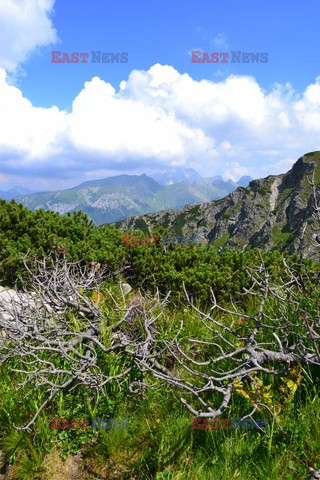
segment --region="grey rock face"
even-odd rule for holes
[[[194,234],[197,240],[204,245],[211,244],[218,249],[245,249],[251,247],[259,247],[266,250],[277,249],[281,251],[287,250],[291,253],[296,253],[320,261],[320,231],[320,220],[315,216],[313,190],[308,181],[315,173],[316,195],[316,200],[320,206],[320,152],[312,152],[299,158],[290,171],[284,174],[251,181],[247,188],[239,187],[221,200],[208,202],[198,205],[185,207],[181,211],[167,210],[138,217],[132,217],[114,224],[124,230],[140,230],[149,235],[155,227],[160,225],[167,228],[170,232],[179,235],[187,235]]]

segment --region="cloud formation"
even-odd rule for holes
[[[57,35],[50,18],[52,13],[55,0],[1,0],[0,5],[0,66],[8,72],[15,72],[19,65],[26,60],[31,53],[39,46],[51,44],[57,41]]]
[[[87,82],[73,101],[72,111],[68,113],[55,107],[45,108],[34,107],[18,88],[8,84],[4,70],[0,70],[0,152],[2,173],[12,178],[18,175],[35,179],[48,187],[73,185],[87,178],[97,177],[94,172],[99,172],[100,178],[111,173],[158,170],[166,166],[181,165],[194,167],[204,176],[219,174],[235,180],[244,174],[249,174],[255,178],[287,171],[299,156],[309,151],[320,149],[320,76],[299,95],[288,85],[275,84],[268,92],[262,89],[253,77],[232,75],[222,81],[194,80],[189,74],[180,74],[173,66],[156,64],[147,71],[133,70],[126,81],[122,81],[118,91],[110,84],[96,77]]]

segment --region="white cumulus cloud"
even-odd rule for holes
[[[156,64],[147,71],[133,70],[127,79],[123,80],[118,89],[98,77],[88,80],[73,101],[72,111],[68,113],[55,107],[47,108],[34,107],[18,88],[8,84],[4,70],[0,70],[0,163],[2,175],[14,177],[32,178],[35,183],[55,187],[71,186],[87,178],[93,178],[96,171],[100,177],[124,171],[134,173],[176,165],[193,166],[204,176],[219,174],[235,180],[245,173],[256,177],[285,172],[299,156],[307,152],[320,149],[320,76],[300,94],[294,91],[290,84],[282,85],[276,84],[266,92],[253,77],[232,75],[222,81],[204,80],[194,80],[189,74],[181,74],[173,66]]]
[[[50,44],[57,41],[57,34],[52,24],[50,17],[53,10],[54,0],[0,0],[0,66],[10,72],[14,72],[21,63],[25,61],[28,57],[37,47]]]

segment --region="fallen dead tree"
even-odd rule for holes
[[[121,374],[109,376],[102,373],[97,360],[98,349],[107,355],[126,348],[126,343],[118,342],[109,347],[104,346],[99,339],[103,316],[98,302],[88,298],[85,291],[94,290],[99,300],[99,287],[106,278],[107,269],[94,262],[83,267],[80,262],[68,262],[64,253],[49,255],[41,260],[35,260],[31,269],[24,260],[24,266],[28,274],[28,287],[32,286],[32,296],[26,287],[0,300],[0,360],[4,362],[14,358],[20,367],[10,369],[25,376],[25,380],[20,386],[29,385],[32,390],[47,386],[47,397],[28,424],[17,429],[30,429],[40,413],[58,392],[73,389],[81,385],[90,389],[99,389],[109,382],[122,380],[133,367],[125,368]],[[62,358],[66,362],[63,369],[57,366]],[[133,309],[129,307],[127,314]]]
[[[199,310],[184,291],[190,307],[197,316],[201,325],[202,337],[180,340],[184,327],[183,319],[173,338],[161,333],[161,307],[167,303],[169,295],[161,301],[158,294],[148,299],[138,296],[128,305],[119,305],[114,298],[114,309],[122,314],[121,319],[114,323],[105,317],[99,303],[86,295],[87,290],[95,291],[98,299],[100,287],[110,274],[108,269],[94,262],[85,266],[80,262],[68,262],[64,250],[59,252],[40,260],[36,258],[31,269],[24,259],[24,266],[29,276],[27,283],[34,294],[31,298],[27,288],[17,293],[17,298],[0,310],[0,329],[4,333],[0,339],[0,361],[16,359],[21,367],[14,370],[26,376],[23,385],[30,384],[34,388],[47,387],[47,398],[25,428],[31,428],[39,414],[58,392],[81,386],[96,390],[113,381],[117,382],[136,371],[140,381],[134,381],[130,387],[131,392],[143,392],[148,386],[147,378],[154,378],[186,393],[180,400],[193,415],[206,418],[214,418],[222,414],[228,407],[235,388],[234,382],[250,381],[257,393],[252,410],[247,416],[251,417],[259,407],[269,408],[260,397],[253,374],[265,373],[271,375],[285,374],[296,364],[320,366],[320,312],[319,274],[310,274],[301,263],[289,267],[284,256],[277,272],[273,272],[265,265],[262,254],[258,264],[245,271],[251,280],[251,288],[241,293],[249,299],[252,306],[250,314],[231,302],[228,306],[219,305],[212,290],[212,305],[207,313]],[[98,359],[98,352],[102,352],[106,358],[113,353],[121,352],[129,361],[118,376],[103,374]],[[109,345],[101,341],[101,325],[109,327]],[[313,176],[314,204],[315,215],[319,215],[320,208]],[[64,370],[57,366],[61,357],[65,362]],[[45,358],[45,354],[50,355],[50,362]]]
[[[269,272],[261,257],[261,263],[246,270],[252,281],[252,287],[242,294],[251,298],[254,312],[249,314],[238,308],[218,305],[212,290],[212,305],[208,312],[201,311],[194,305],[185,291],[189,305],[197,316],[202,326],[202,337],[179,340],[185,326],[182,320],[173,338],[160,335],[161,307],[166,304],[168,297],[161,301],[158,295],[148,300],[137,294],[128,306],[122,307],[113,299],[115,309],[121,313],[121,319],[115,323],[105,318],[98,302],[88,297],[85,292],[90,289],[98,293],[104,278],[104,269],[99,265],[93,263],[85,267],[76,262],[67,262],[65,256],[57,256],[35,261],[36,268],[31,270],[26,264],[34,294],[33,298],[25,292],[20,292],[11,303],[6,305],[6,312],[0,311],[0,329],[5,333],[0,339],[1,362],[14,358],[19,362],[20,367],[13,370],[25,375],[25,383],[34,389],[47,386],[47,398],[25,428],[32,426],[41,411],[59,391],[74,388],[81,385],[90,389],[99,389],[109,382],[122,380],[134,369],[142,374],[144,380],[134,381],[129,390],[133,392],[142,392],[149,386],[145,378],[155,378],[184,392],[188,399],[181,397],[181,401],[193,415],[206,418],[214,418],[220,415],[228,408],[236,382],[249,381],[254,386],[256,381],[252,374],[261,372],[271,375],[285,375],[295,364],[310,365],[320,365],[319,300],[316,311],[313,304],[309,307],[303,300],[308,293],[308,279],[301,274],[301,270],[288,266],[284,258],[281,268],[281,276]],[[116,376],[103,374],[97,357],[100,350],[106,357],[113,352],[121,352],[131,361],[129,366]],[[109,325],[110,341],[107,347],[101,340],[101,327],[103,323]],[[258,388],[252,411],[246,415],[251,417],[259,407],[268,408],[259,397]],[[57,363],[62,357],[65,361],[65,369],[58,368]],[[78,318],[75,329],[73,317]],[[50,355],[50,362],[44,355]]]

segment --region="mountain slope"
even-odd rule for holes
[[[316,195],[320,205],[320,152],[312,152],[299,158],[290,171],[285,174],[273,176],[251,181],[248,188],[240,187],[221,200],[209,202],[194,206],[187,206],[180,211],[168,210],[142,216],[129,218],[115,224],[119,229],[141,230],[149,234],[156,226],[161,225],[169,229],[172,233],[189,235],[193,233],[201,244],[212,244],[217,248],[236,249],[245,249],[251,247],[262,247],[267,250],[274,249],[287,250],[291,253],[301,253],[305,256],[320,260],[320,244],[317,238],[318,234],[320,240],[320,223],[314,216],[312,188],[308,181],[315,171]]]
[[[121,218],[125,218],[129,215],[143,214],[147,211],[152,211],[149,207],[148,201],[156,192],[162,188],[159,184],[149,177],[145,175],[120,175],[106,179],[87,182],[71,189],[40,193],[31,195],[18,197],[16,201],[19,201],[29,208],[35,210],[41,208],[56,211],[61,214],[81,210],[86,213],[98,224],[108,221],[118,220]]]
[[[74,188],[52,192],[44,192],[14,197],[30,209],[35,210],[41,208],[47,210],[52,210],[63,214],[80,210],[86,213],[97,225],[121,220],[133,215],[142,215],[148,212],[155,212],[168,208],[182,208],[186,205],[199,203],[221,198],[235,189],[236,185],[230,181],[225,182],[222,178],[214,179],[199,179],[192,182],[181,182],[165,186],[158,183],[147,175],[120,175],[104,179],[85,182]]]

